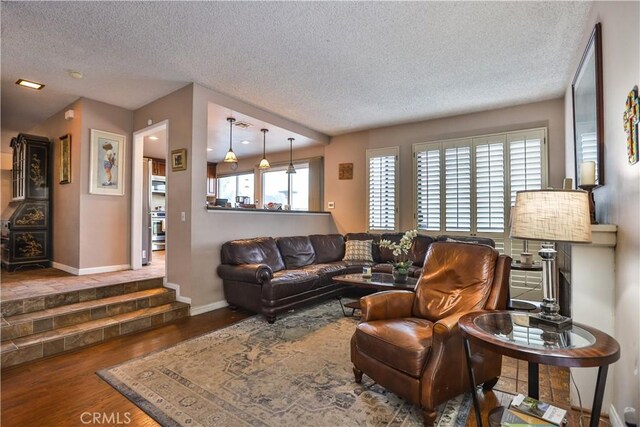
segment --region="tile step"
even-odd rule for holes
[[[181,302],[172,302],[172,303],[137,310],[54,330],[35,334],[3,342],[0,346],[0,362],[3,368],[12,366],[94,344],[115,337],[147,329],[189,316],[189,305]]]
[[[0,304],[0,312],[3,317],[7,317],[74,304],[81,302],[122,295],[149,289],[160,288],[163,286],[163,277],[147,279],[121,282],[101,285],[97,284],[93,287],[65,292],[56,293],[23,299],[3,300]]]
[[[1,329],[1,340],[15,339],[20,337],[82,323],[144,308],[166,304],[175,301],[175,291],[167,288],[154,288],[110,297],[81,302],[39,311],[16,315],[4,318]]]

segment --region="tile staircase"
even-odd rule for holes
[[[189,305],[175,301],[175,291],[163,287],[163,277],[109,284],[92,288],[0,302],[1,320],[0,331],[1,335],[0,352],[2,369],[97,343],[108,339],[164,324],[189,315]]]

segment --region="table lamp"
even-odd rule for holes
[[[548,189],[545,190],[520,191],[516,193],[516,200],[511,219],[511,238],[541,241],[541,248],[538,253],[542,261],[543,273],[543,300],[540,313],[531,317],[530,322],[532,326],[546,326],[556,330],[564,330],[570,328],[572,323],[570,318],[559,315],[559,306],[556,299],[557,291],[557,285],[555,279],[555,259],[556,255],[555,242],[580,243],[591,243],[591,230],[588,193],[580,190],[562,190]]]

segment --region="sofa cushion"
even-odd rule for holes
[[[315,263],[325,263],[339,261],[343,259],[345,252],[345,240],[343,236],[339,234],[331,234],[327,235],[310,235],[309,238],[315,252],[316,258]]]
[[[287,269],[296,269],[315,262],[315,252],[308,236],[296,236],[294,237],[281,237],[276,239],[277,245]]]
[[[298,269],[300,270],[283,270],[275,273],[268,286],[263,285],[262,290],[262,298],[271,301],[277,300],[299,294],[317,288],[321,281],[318,275],[311,272]]]
[[[373,261],[372,252],[372,240],[347,240],[345,247],[345,255],[343,259],[345,261],[356,261],[371,262]]]
[[[433,237],[426,235],[419,234],[415,237],[409,252],[409,256],[414,262],[414,266],[422,267],[429,247],[434,241]]]
[[[416,287],[416,296],[413,308],[414,316],[425,318],[434,322],[459,312],[465,312],[480,309],[484,306],[492,286],[498,254],[496,250],[486,245],[463,243],[453,243],[435,242],[430,247],[428,251],[420,280]]]
[[[275,272],[282,270],[285,266],[277,246],[275,239],[268,237],[259,237],[259,238],[235,240],[224,243],[221,250],[221,263],[234,265],[249,264],[266,264]]]
[[[408,374],[415,378],[419,378],[431,349],[432,341],[433,323],[428,320],[419,318],[403,318],[391,320],[362,322],[356,326],[355,340],[358,350],[382,363]]]
[[[302,270],[320,276],[327,276],[332,277],[336,275],[343,274],[346,268],[344,264],[340,262],[335,263],[313,264],[302,267]]]
[[[367,233],[348,233],[344,236],[346,241],[355,240],[373,240],[372,251],[373,262],[377,263],[381,262],[380,255],[379,240],[380,242],[380,235]]]

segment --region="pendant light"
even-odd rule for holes
[[[294,140],[294,138],[288,138],[288,139],[290,143],[290,163],[286,171],[287,174],[294,174],[297,172],[296,171],[292,162],[292,143]]]
[[[261,129],[261,132],[263,132],[263,157],[259,165],[259,169],[264,170],[269,169],[270,165],[267,159],[266,158],[266,134],[268,131],[268,129]]]
[[[237,157],[233,151],[232,146],[232,133],[233,123],[235,122],[235,118],[230,117],[226,119],[230,124],[230,144],[229,149],[224,158],[223,162],[228,163],[237,163],[238,161]]]

